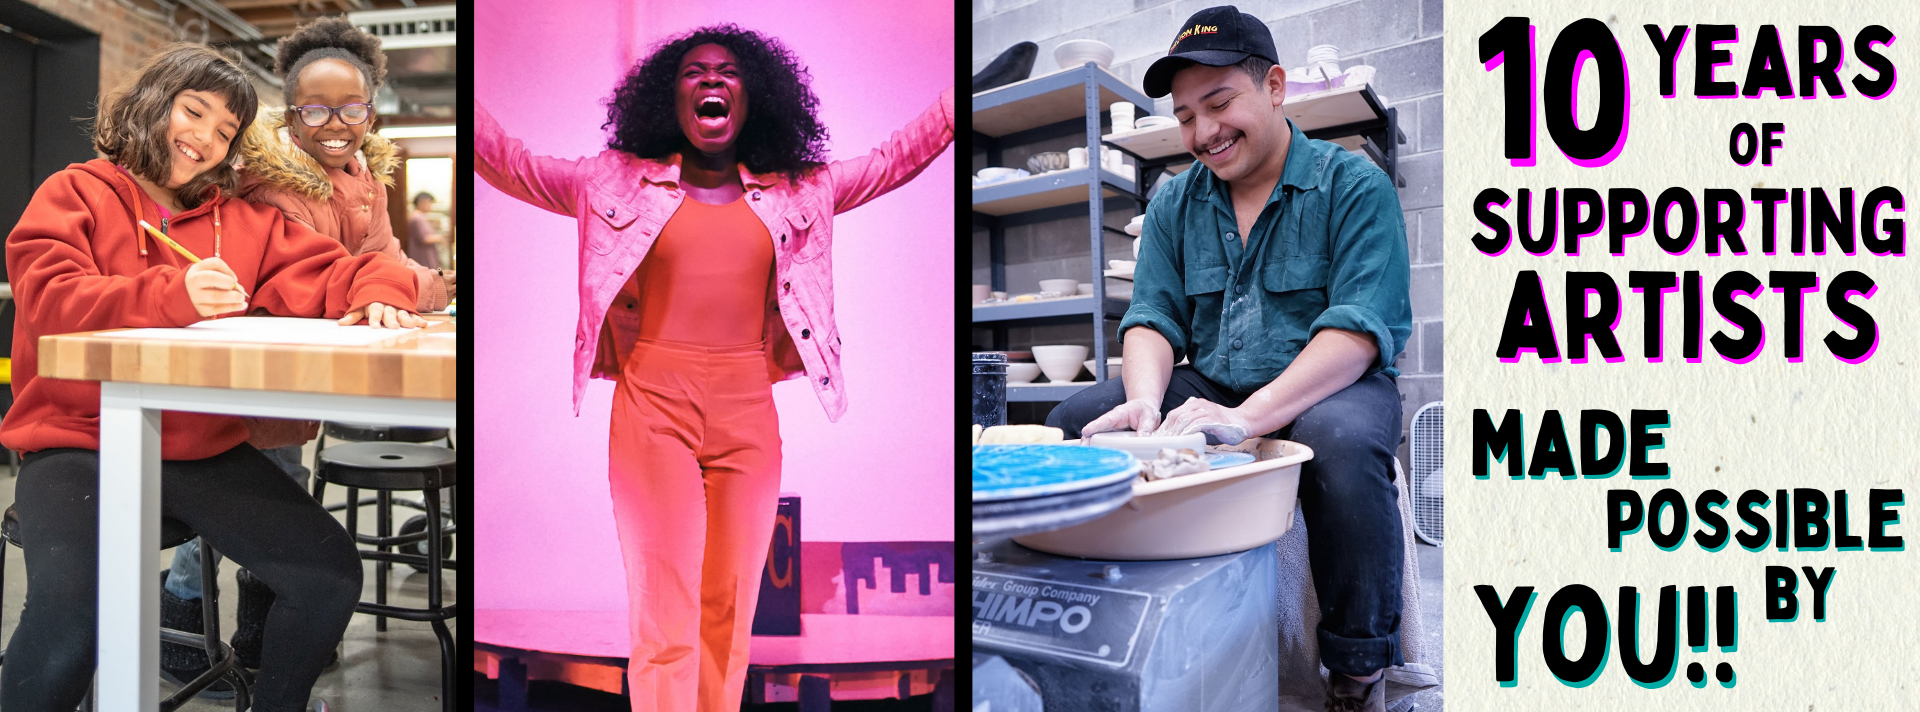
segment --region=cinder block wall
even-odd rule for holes
[[[1343,68],[1363,64],[1378,67],[1374,90],[1397,111],[1407,142],[1400,146],[1399,169],[1406,185],[1398,191],[1406,221],[1412,269],[1413,334],[1398,362],[1405,422],[1419,406],[1442,398],[1442,153],[1442,2],[1438,0],[1245,0],[1233,4],[1269,24],[1282,65],[1290,68],[1304,64],[1308,47],[1326,43],[1339,47]],[[1051,53],[1058,44],[1072,39],[1095,39],[1115,47],[1112,73],[1137,87],[1148,65],[1164,55],[1177,29],[1193,13],[1219,0],[972,0],[972,71],[977,72],[1007,47],[1024,40],[1039,45],[1034,77],[1058,70]],[[1084,281],[1089,261],[1086,218],[1070,218],[1008,230],[1008,286],[1015,291],[1036,291],[1038,279],[1073,276]],[[1009,337],[1016,348],[1042,343],[1092,344],[1088,325],[1011,328]],[[1075,136],[1004,149],[1004,165],[1021,167],[1032,153],[1063,150],[1084,140]],[[974,230],[972,239],[974,283],[988,283],[988,231]],[[1039,423],[1053,404],[1011,404],[1010,421]],[[1107,259],[1129,259],[1132,245],[1120,236],[1110,234],[1104,245]],[[1107,224],[1122,227],[1133,214],[1128,203],[1110,203]],[[1152,113],[1171,116],[1170,98],[1160,98]],[[975,329],[975,344],[991,343],[987,330]],[[1120,353],[1110,323],[1106,333],[1113,354]],[[984,153],[974,153],[973,171],[986,167]]]

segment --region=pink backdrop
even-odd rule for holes
[[[476,180],[474,231],[479,258],[464,280],[476,322],[475,602],[478,609],[625,610],[625,592],[605,477],[611,382],[592,380],[579,418],[570,413],[570,351],[577,312],[574,222],[521,203]],[[816,398],[802,379],[774,386],[786,451],[782,489],[802,495],[804,538],[811,541],[953,540],[953,274],[953,156],[951,149],[913,183],[835,220],[836,299],[850,407],[840,423],[829,424]],[[922,13],[888,0],[775,3],[744,0],[632,3],[597,0],[543,3],[481,1],[475,11],[477,100],[535,153],[564,157],[591,156],[605,147],[603,102],[631,64],[659,39],[702,25],[728,21],[780,38],[811,70],[834,160],[865,154],[931,104],[953,80],[953,14],[948,3],[922,3]]]

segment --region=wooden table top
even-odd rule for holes
[[[457,357],[455,339],[427,335],[455,333],[455,321],[444,314],[427,314],[428,328],[397,334],[393,340],[370,346],[328,346],[161,340],[103,337],[99,331],[40,337],[39,370],[43,377],[84,380],[446,400],[457,397]]]

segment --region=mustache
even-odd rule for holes
[[[1227,136],[1216,140],[1209,145],[1195,147],[1190,153],[1197,158],[1202,158],[1206,156],[1210,150],[1244,138],[1244,132],[1234,131],[1231,136]]]

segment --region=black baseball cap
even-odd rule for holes
[[[1271,34],[1266,25],[1250,14],[1241,13],[1235,6],[1227,5],[1203,9],[1190,17],[1177,34],[1167,56],[1155,61],[1146,72],[1142,86],[1149,97],[1157,98],[1170,94],[1173,75],[1190,63],[1218,66],[1234,65],[1253,55],[1277,64],[1276,51]]]

